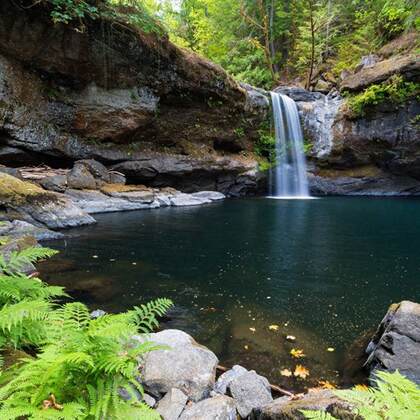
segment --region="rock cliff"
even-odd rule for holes
[[[70,165],[76,159],[94,158],[108,165],[115,165],[130,178],[153,186],[170,185],[190,191],[201,189],[219,189],[226,193],[242,194],[256,188],[256,161],[252,149],[260,123],[265,117],[268,102],[263,95],[240,86],[219,67],[196,55],[174,46],[165,35],[144,32],[117,21],[104,18],[86,21],[83,32],[73,25],[53,24],[47,10],[40,4],[27,9],[25,0],[17,1],[4,0],[0,5],[0,163],[16,166],[20,163],[45,162],[56,166]]]

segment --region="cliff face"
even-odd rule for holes
[[[288,94],[297,102],[302,119],[306,139],[312,143],[312,149],[309,157],[311,174],[312,191],[317,194],[420,195],[420,128],[418,116],[420,112],[419,98],[414,96],[401,103],[394,103],[389,100],[367,106],[362,115],[355,115],[349,108],[346,99],[335,89],[327,95],[319,92],[308,92],[302,88],[279,88],[282,93]],[[416,40],[411,36],[405,36],[384,47],[378,55],[366,57],[356,71],[346,74],[341,83],[341,90],[355,94],[376,83],[384,82],[394,75],[398,75],[413,83],[418,83],[420,78],[420,59],[413,51]]]
[[[175,47],[165,36],[144,33],[115,21],[100,18],[87,22],[83,32],[70,25],[53,25],[47,11],[43,7],[21,8],[18,2],[6,0],[0,3],[0,163],[10,164],[31,163],[36,159],[57,165],[68,164],[77,159],[95,158],[110,166],[118,164],[118,170],[126,173],[136,181],[156,185],[164,183],[189,190],[207,188],[242,194],[256,188],[256,161],[252,151],[259,125],[267,115],[267,98],[255,91],[248,91],[240,86],[219,67],[191,53]]]

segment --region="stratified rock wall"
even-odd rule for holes
[[[241,86],[216,65],[192,53],[175,47],[164,35],[143,32],[107,19],[86,20],[84,30],[71,25],[53,24],[48,11],[41,4],[24,9],[25,1],[3,0],[0,5],[0,164],[3,155],[9,165],[13,155],[28,164],[36,157],[42,161],[52,156],[52,164],[71,164],[73,160],[94,158],[108,165],[118,164],[121,171],[127,166],[131,177],[133,165],[128,163],[152,159],[156,178],[162,178],[170,185],[181,187],[184,183],[189,190],[203,189],[203,184],[222,185],[224,180],[230,180],[223,192],[249,192],[257,186],[255,176],[247,177],[257,166],[252,149],[260,124],[266,116],[268,102],[263,94]],[[173,177],[173,163],[184,167],[186,162],[199,171],[187,171],[189,178],[180,183],[177,177],[180,171]],[[237,187],[244,173],[248,184]],[[142,167],[140,176],[134,174],[134,178],[144,179]],[[165,166],[169,158],[171,167]]]

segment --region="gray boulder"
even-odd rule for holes
[[[191,336],[179,330],[164,330],[164,331],[150,335],[149,340],[157,344],[168,347],[168,349],[156,350],[147,354],[141,366],[141,372],[145,389],[151,394],[158,397],[168,392],[173,388],[177,388],[181,390],[193,401],[198,401],[208,396],[214,385],[215,381],[215,377],[218,360],[214,353],[213,353],[205,347],[197,344]]]
[[[234,365],[231,369],[221,375],[218,379],[215,385],[214,390],[216,392],[220,394],[226,394],[227,390],[227,389],[232,381],[239,376],[243,374],[249,372],[245,368],[239,365]]]
[[[110,181],[110,175],[106,167],[101,163],[95,160],[91,159],[85,159],[83,160],[79,160],[74,164],[84,166],[96,180],[100,180],[104,182],[105,183],[109,183]]]
[[[201,191],[196,193],[190,194],[193,196],[192,197],[209,200],[212,201],[216,201],[225,199],[226,197],[224,194],[216,191]]]
[[[96,181],[94,177],[85,165],[76,163],[72,169],[67,176],[67,183],[69,188],[76,189],[89,189],[94,190],[97,185]]]
[[[162,399],[158,404],[157,409],[158,413],[162,416],[163,420],[177,420],[180,416],[186,405],[188,398],[183,392],[176,388],[172,388]]]
[[[235,401],[236,407],[241,417],[246,418],[251,414],[252,410],[259,408],[273,401],[269,383],[267,379],[259,375],[254,371],[250,371],[236,376],[230,383],[228,388]]]
[[[156,208],[160,206],[156,201],[151,202],[142,200],[137,196],[137,200],[124,198],[112,197],[99,191],[85,190],[67,189],[66,194],[75,204],[88,213],[92,214],[113,212],[145,209]]]
[[[376,370],[385,370],[391,372],[397,370],[411,380],[420,385],[420,304],[408,301],[402,301],[401,303],[391,305],[386,315],[368,346],[367,351],[369,355],[366,364],[371,373],[370,378],[374,379]]]
[[[42,227],[35,226],[27,222],[19,220],[15,220],[12,222],[7,221],[1,222],[0,229],[0,236],[5,236],[15,238],[26,236],[33,236],[37,240],[41,241],[46,240],[51,240],[63,238],[64,236],[62,233],[53,231]]]
[[[180,207],[185,206],[193,206],[211,203],[211,200],[207,198],[198,197],[191,194],[187,194],[181,193],[170,198],[170,202],[172,206]]]
[[[48,190],[57,192],[61,192],[61,193],[65,191],[67,187],[67,177],[63,175],[55,175],[53,176],[47,177],[41,180],[39,183],[42,187]]]
[[[236,413],[235,403],[233,399],[226,396],[218,395],[212,398],[204,400],[185,409],[180,418],[180,420],[234,420],[237,418]]]

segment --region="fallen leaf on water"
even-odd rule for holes
[[[357,384],[359,385],[355,385],[354,389],[358,391],[368,391],[369,389],[367,385],[363,384]]]
[[[327,350],[329,352],[333,352],[336,350],[334,348],[330,347],[328,347]]]
[[[284,369],[280,371],[280,374],[283,376],[288,377],[292,376],[292,372],[288,369]]]
[[[295,341],[296,339],[296,337],[292,335],[287,335],[286,338],[288,341]]]
[[[299,377],[303,379],[306,379],[307,376],[309,376],[309,370],[304,367],[305,366],[300,365],[296,365],[295,369],[294,374],[295,377]]]
[[[248,345],[244,345],[244,349],[247,350],[249,349],[249,346]]]
[[[279,330],[279,326],[275,324],[269,325],[269,330],[273,331],[277,331]]]
[[[255,333],[256,329],[257,328],[251,327],[250,326],[249,330],[254,333]]]
[[[301,358],[305,357],[305,355],[303,351],[304,350],[299,349],[295,349],[293,348],[290,352],[291,355],[296,358]]]
[[[319,382],[318,380],[318,384],[321,388],[326,389],[336,389],[336,385],[332,383],[331,384],[328,380],[322,381],[324,380],[320,380]]]

